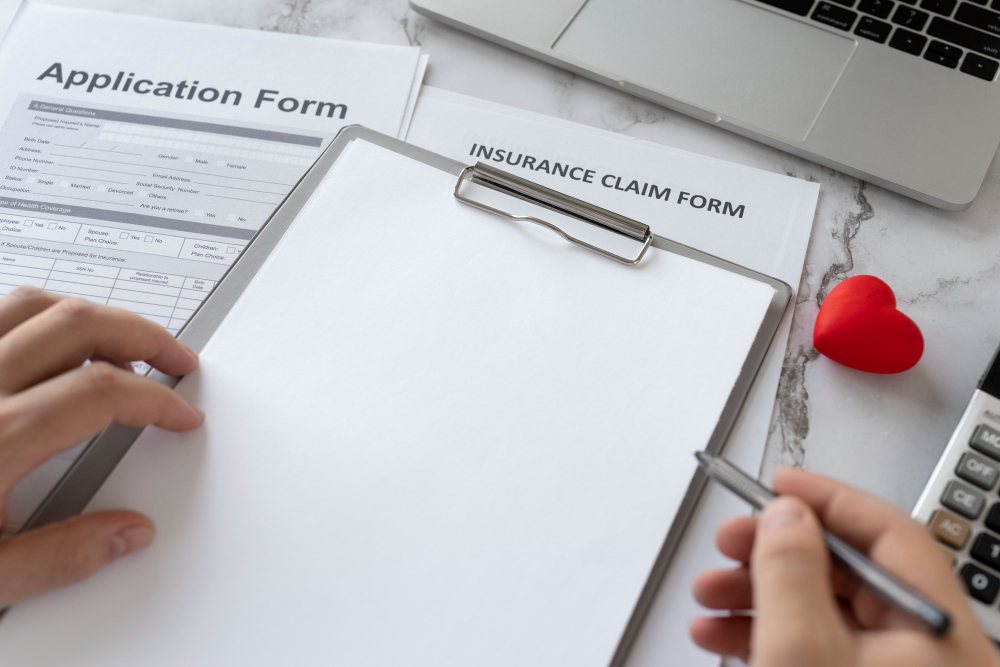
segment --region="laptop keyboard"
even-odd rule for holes
[[[759,2],[805,17],[826,25],[919,57],[941,66],[992,82],[1000,65],[1000,0],[833,0],[829,1],[803,0],[759,0]]]

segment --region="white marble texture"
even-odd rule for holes
[[[908,511],[917,498],[981,374],[1000,341],[1000,232],[995,211],[1000,203],[1000,174],[994,165],[975,204],[965,213],[942,212],[825,168],[725,132],[433,22],[410,11],[403,0],[55,0],[68,5],[251,28],[397,44],[419,44],[431,57],[426,84],[766,169],[820,181],[822,190],[764,465],[765,476],[779,464],[794,464],[841,478],[880,495]],[[866,273],[881,277],[895,289],[902,309],[920,325],[926,340],[925,356],[914,370],[895,376],[875,376],[843,368],[816,354],[811,344],[812,323],[822,298],[845,277]],[[322,67],[323,63],[292,63],[288,66]]]

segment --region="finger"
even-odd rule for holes
[[[162,327],[133,313],[76,299],[63,299],[34,317],[20,324],[0,340],[0,392],[14,393],[83,364],[87,360],[98,358],[119,361],[143,361],[169,375],[183,375],[193,371],[197,364],[197,356]]]
[[[837,608],[830,581],[830,559],[818,520],[805,503],[794,497],[780,497],[766,507],[759,521],[750,564],[756,613],[752,639],[753,659],[760,664],[812,664],[817,656],[825,656],[831,664],[847,664],[850,648],[849,634]],[[835,661],[838,656],[846,658],[842,663]]]
[[[119,361],[112,359],[108,359],[96,357],[90,361],[102,361],[110,364],[127,372],[131,373],[135,373],[135,368],[132,362],[126,361]]]
[[[76,369],[0,401],[0,499],[4,499],[15,483],[54,454],[69,448],[97,433],[112,422],[128,426],[144,426],[153,424],[169,430],[181,431],[196,428],[204,421],[203,413],[167,387],[148,378],[129,373],[103,362],[99,362]]]
[[[20,324],[48,308],[64,297],[27,285],[22,285],[9,292],[0,302],[0,338]]]
[[[742,610],[751,609],[753,602],[750,575],[748,568],[742,567],[736,569],[707,571],[700,574],[695,580],[692,587],[693,596],[698,603],[707,608],[721,610]]]
[[[757,524],[757,518],[750,516],[727,519],[720,525],[716,533],[716,544],[721,553],[731,559],[744,563],[749,563]]]
[[[0,544],[0,607],[4,607],[49,590],[86,578],[111,562],[127,554],[144,548],[150,544],[155,532],[152,523],[139,513],[121,511],[110,511],[83,515],[33,531]]]
[[[858,580],[848,573],[834,566],[830,573],[831,583],[835,596],[842,599],[851,599],[858,593],[860,586]]]
[[[779,493],[793,495],[805,501],[817,515],[826,527],[859,549],[866,551],[889,529],[900,523],[909,523],[908,517],[886,502],[859,490],[825,477],[794,468],[780,468],[773,476],[774,489]]]
[[[882,667],[886,665],[905,665],[909,667],[935,667],[951,664],[991,664],[965,661],[956,662],[957,655],[953,654],[948,659],[940,644],[923,634],[904,631],[888,631],[876,633],[859,633],[857,644],[857,667]]]
[[[728,617],[703,617],[694,619],[689,628],[689,633],[693,641],[700,647],[708,651],[722,655],[738,657],[745,661],[748,657],[753,619],[747,616],[732,616]]]
[[[953,612],[971,620],[971,612],[956,578],[949,570],[947,563],[940,556],[940,549],[923,527],[889,504],[866,493],[824,477],[796,469],[784,468],[774,472],[774,486],[779,493],[793,495],[801,499],[814,510],[828,529],[913,586]],[[867,627],[880,627],[888,612],[883,605],[865,594],[859,598],[855,611],[860,622]]]

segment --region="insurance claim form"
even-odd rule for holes
[[[342,126],[358,123],[395,137],[404,135],[426,63],[418,48],[377,45],[195,24],[26,3],[21,6],[0,48],[0,295],[23,283],[137,312],[176,333],[261,226]],[[6,531],[18,529],[76,456],[76,449],[51,460],[16,489],[8,506]]]
[[[423,88],[407,141],[470,164],[479,160],[645,223],[657,234],[783,280],[795,290],[799,284],[819,192],[818,184],[752,168],[429,87]],[[686,634],[689,621],[700,612],[689,591],[697,572],[714,567],[730,567],[714,548],[713,534],[717,525],[727,517],[747,514],[746,503],[711,485],[704,493],[631,654],[629,667],[642,667],[665,664],[716,666],[719,658],[698,649]],[[726,457],[751,471],[759,468],[768,431],[793,314],[788,310],[725,449]]]

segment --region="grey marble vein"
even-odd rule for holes
[[[834,263],[824,274],[816,295],[817,305],[821,306],[829,292],[838,283],[848,277],[853,270],[855,265],[852,244],[855,240],[863,224],[874,216],[874,211],[865,194],[868,184],[860,180],[853,192],[853,198],[860,207],[860,211],[847,213],[842,229],[834,233],[833,238],[838,244],[844,256],[843,261]]]

